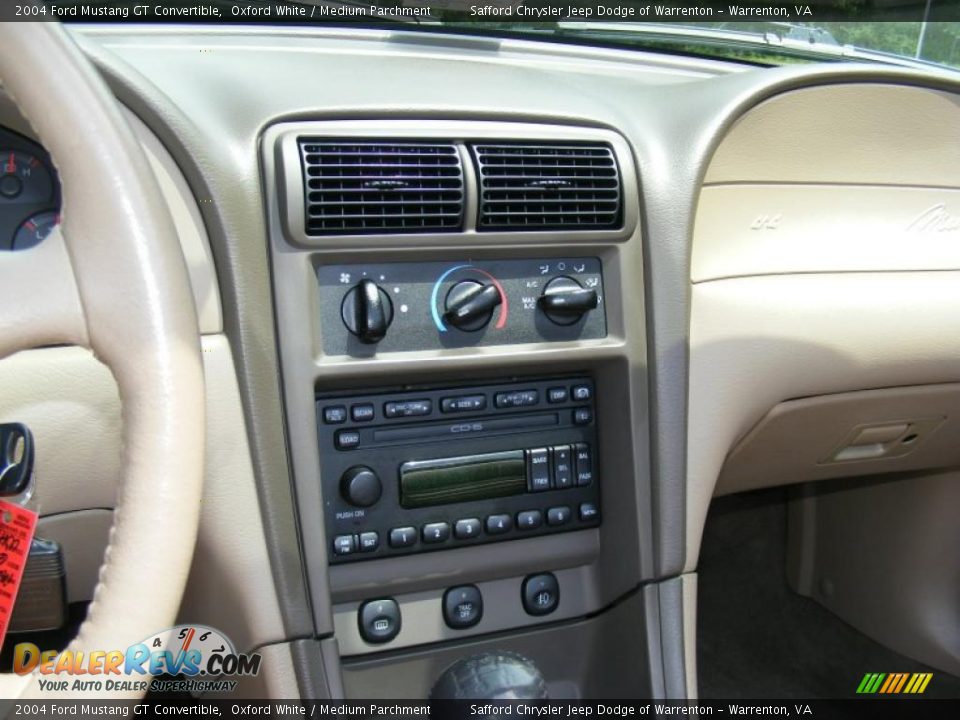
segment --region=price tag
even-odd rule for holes
[[[14,503],[0,500],[0,646],[2,646],[13,610],[27,561],[38,517],[37,513]]]

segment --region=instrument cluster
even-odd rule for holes
[[[0,250],[24,250],[35,246],[47,237],[60,220],[60,207],[61,197],[59,181],[48,154],[42,147],[22,136],[0,126]]]

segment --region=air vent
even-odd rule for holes
[[[621,225],[621,189],[617,165],[611,148],[604,144],[476,144],[472,148],[479,169],[480,201],[478,230],[582,230],[615,228]]]
[[[464,186],[461,159],[454,144],[441,144],[385,141],[336,141],[300,139],[300,148],[305,177],[305,222],[307,235],[415,233],[459,230],[463,224]]]

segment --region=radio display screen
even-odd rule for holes
[[[400,505],[408,509],[510,496],[524,493],[527,488],[526,467],[523,450],[423,461],[405,462],[400,469]]]

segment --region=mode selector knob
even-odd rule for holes
[[[347,329],[363,343],[374,344],[382,340],[393,319],[393,308],[391,300],[385,291],[370,279],[363,279],[348,291],[343,300],[341,307],[341,318]]]
[[[567,276],[560,276],[552,279],[548,282],[538,300],[538,305],[548,319],[558,325],[571,325],[577,322],[588,312],[598,307],[598,296],[595,290],[581,286],[575,279]]]
[[[355,466],[348,469],[341,478],[340,488],[343,498],[352,505],[359,507],[370,507],[380,499],[382,492],[382,485],[378,476],[371,468],[364,466]]]
[[[450,289],[446,297],[444,319],[450,324],[466,332],[480,331],[489,322],[496,307],[500,305],[502,301],[500,293],[495,286],[472,280],[466,280],[457,283]]]

